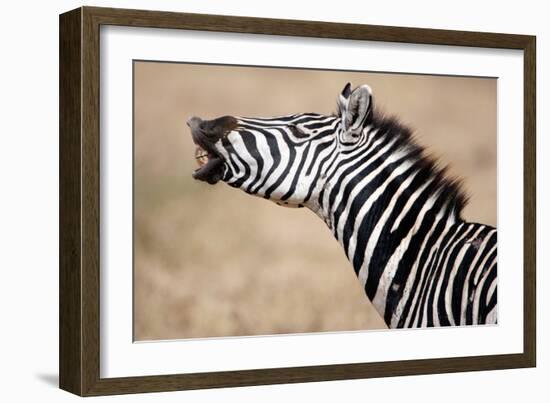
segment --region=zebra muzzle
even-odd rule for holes
[[[215,148],[215,142],[221,138],[221,132],[219,126],[212,123],[213,121],[204,121],[197,117],[193,117],[186,121],[191,130],[192,137],[196,147],[195,152],[195,158],[199,167],[193,172],[193,178],[212,184],[216,183],[223,178],[224,171],[224,163],[223,159],[218,153]]]

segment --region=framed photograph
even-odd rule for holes
[[[520,35],[83,7],[60,15],[60,388],[84,396],[531,367],[536,365],[535,282],[535,37]]]

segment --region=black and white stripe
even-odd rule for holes
[[[490,226],[465,222],[461,217],[461,211],[466,201],[458,182],[447,178],[445,171],[424,155],[423,149],[414,142],[409,131],[395,120],[382,117],[373,110],[371,89],[364,85],[352,91],[348,84],[339,98],[338,114],[330,116],[309,113],[273,118],[236,118],[237,125],[216,143],[216,149],[224,161],[223,180],[232,186],[283,205],[309,208],[324,220],[343,247],[368,297],[391,328],[467,325],[497,322],[497,231]]]

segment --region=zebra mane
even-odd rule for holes
[[[458,219],[462,220],[462,212],[467,203],[469,198],[463,189],[463,179],[449,174],[449,165],[441,165],[440,161],[432,154],[427,152],[425,148],[417,141],[411,129],[403,124],[394,116],[389,116],[379,111],[375,108],[373,112],[372,126],[377,129],[377,136],[389,136],[397,139],[393,148],[396,150],[407,150],[407,152],[414,160],[417,168],[426,172],[426,178],[433,178],[433,182],[437,191],[447,196],[447,204]]]

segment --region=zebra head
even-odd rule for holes
[[[272,118],[250,118],[226,116],[211,120],[203,120],[197,117],[190,118],[187,123],[191,130],[192,137],[196,147],[195,157],[200,167],[193,173],[193,178],[212,184],[223,181],[250,194],[270,199],[278,204],[293,207],[301,207],[317,199],[322,188],[326,173],[342,153],[348,153],[365,143],[367,135],[366,128],[372,118],[372,96],[370,88],[364,84],[352,91],[349,82],[338,97],[336,115],[324,115],[313,113],[304,113]]]

